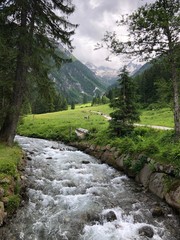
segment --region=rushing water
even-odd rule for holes
[[[145,240],[149,238],[139,233],[139,229],[145,226],[150,227],[154,234],[152,240],[180,240],[180,232],[177,217],[166,204],[161,202],[150,194],[142,192],[141,188],[123,174],[110,167],[105,164],[101,164],[98,160],[90,156],[65,145],[50,141],[20,137],[16,138],[31,159],[27,164],[26,171],[29,181],[28,194],[29,200],[23,207],[18,210],[16,217],[12,219],[10,225],[0,228],[0,239],[3,240]],[[165,217],[153,217],[151,211],[155,204],[159,204],[165,212]]]

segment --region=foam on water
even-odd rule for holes
[[[146,239],[145,236],[140,236],[138,231],[141,227],[148,226],[152,228],[153,228],[154,232],[153,240],[160,240],[164,239],[162,238],[158,235],[158,229],[152,225],[141,223],[135,223],[134,219],[132,215],[126,215],[123,210],[123,209],[118,208],[115,208],[111,209],[107,209],[102,211],[102,215],[106,215],[108,212],[112,211],[116,214],[117,219],[111,222],[110,222],[105,219],[104,220],[102,224],[88,225],[85,226],[83,230],[83,234],[81,236],[81,240],[138,240],[142,240]]]
[[[146,240],[145,236],[140,236],[138,232],[142,226],[149,226],[153,229],[154,233],[152,240],[178,240],[171,232],[168,228],[165,218],[160,220],[153,219],[152,215],[149,209],[155,199],[151,201],[144,193],[134,190],[137,186],[125,175],[104,164],[100,164],[98,160],[92,157],[74,149],[55,142],[38,139],[20,137],[16,138],[31,158],[27,165],[26,172],[29,177],[30,185],[28,191],[29,201],[23,208],[18,211],[16,220],[11,223],[10,228],[6,230],[7,239],[24,240],[103,240]],[[110,211],[115,212],[116,219],[107,220],[106,214]],[[172,212],[169,213],[172,226],[174,216]]]

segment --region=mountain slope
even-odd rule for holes
[[[101,83],[107,87],[108,87],[115,84],[118,78],[118,74],[122,71],[120,70],[115,69],[108,67],[106,67],[102,66],[98,67],[93,64],[89,62],[88,61],[85,65],[100,79]],[[142,67],[142,64],[130,61],[127,65],[127,69],[130,73],[131,77],[132,76]]]
[[[86,95],[87,100],[91,100],[94,96],[100,94],[100,95],[104,93],[106,89],[105,85],[101,83],[97,76],[88,68],[82,63],[78,60],[72,55],[71,56],[72,62],[68,63],[66,63],[59,69],[55,69],[51,72],[51,76],[53,80],[55,83],[57,90],[62,93],[68,99],[69,103],[73,101],[76,102],[82,102],[84,95]],[[63,51],[66,55],[70,53],[66,51]]]

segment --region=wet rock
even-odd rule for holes
[[[115,152],[116,151],[116,147],[112,147],[110,150],[111,152]]]
[[[167,174],[161,173],[153,173],[150,178],[149,185],[149,190],[162,199],[165,197],[165,192],[164,179],[166,175]]]
[[[100,216],[99,215],[94,213],[95,214],[87,213],[85,217],[84,217],[87,223],[88,220],[88,222],[92,222],[94,224],[98,222],[101,222]]]
[[[109,151],[105,151],[101,157],[101,159],[104,163],[105,162],[110,165],[115,165],[115,159],[113,153]]]
[[[75,131],[76,136],[80,139],[84,139],[89,132],[87,129],[79,128],[78,127]]]
[[[141,170],[139,174],[139,178],[140,184],[141,182],[143,186],[146,187],[148,186],[150,177],[151,176],[153,172],[150,168],[148,164],[145,164],[143,168]]]
[[[147,226],[143,226],[143,227],[139,229],[139,235],[141,236],[145,236],[149,238],[152,238],[154,236],[154,232],[152,228],[153,227]]]
[[[33,151],[26,151],[29,152],[31,155],[34,154],[36,153]]]
[[[33,159],[29,156],[27,156],[27,160],[31,161]]]
[[[90,161],[83,160],[82,163],[83,164],[90,164]]]
[[[0,202],[0,226],[2,226],[4,221],[4,219],[6,216],[6,214],[4,210],[4,203],[2,202]]]
[[[11,180],[7,177],[2,178],[4,179],[0,179],[0,183],[10,184],[11,182]]]
[[[114,211],[109,211],[108,213],[104,214],[104,218],[109,222],[111,222],[117,220],[116,213],[115,215]]]
[[[4,195],[4,190],[1,186],[0,188],[0,197],[1,199]]]
[[[119,154],[120,155],[119,151],[114,151],[114,157],[117,158],[118,158]]]
[[[112,147],[108,144],[107,146],[106,144],[106,150],[110,150],[111,148]]]
[[[156,206],[150,211],[152,212],[152,216],[155,217],[159,217],[164,216],[164,212],[162,208],[160,206]]]
[[[52,159],[52,157],[48,157],[45,159],[50,159],[48,160]]]
[[[117,158],[116,159],[116,163],[117,165],[120,170],[124,170],[124,156],[122,155],[121,157]]]
[[[165,195],[165,200],[166,198],[167,203],[173,207],[175,207],[180,213],[180,186],[177,186],[177,187],[169,192]]]

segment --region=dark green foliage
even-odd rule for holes
[[[109,48],[114,55],[124,54],[132,56],[138,56],[146,60],[154,58],[158,56],[166,56],[170,67],[170,71],[172,83],[172,88],[174,117],[175,135],[177,141],[180,137],[180,116],[179,93],[179,83],[178,85],[179,73],[178,67],[179,61],[179,45],[180,23],[180,4],[179,0],[156,0],[155,2],[142,6],[139,8],[129,16],[123,16],[121,20],[116,22],[119,25],[128,25],[129,35],[129,39],[126,41],[119,39],[116,33],[111,33],[107,32],[104,37],[103,41],[107,48]],[[151,89],[154,85],[150,84]]]
[[[94,105],[105,104],[109,103],[109,100],[104,94],[101,98],[100,95],[99,95],[95,97],[93,97],[92,101],[92,105],[91,103],[92,107]]]
[[[72,110],[75,109],[75,103],[73,101],[71,104],[71,108]]]
[[[172,88],[171,75],[169,65],[166,58],[160,58],[160,59],[152,63],[151,64],[148,69],[135,76],[134,79],[137,85],[137,93],[139,97],[139,101],[142,107],[148,107],[149,109],[166,107],[172,105],[173,96],[172,95]]]
[[[116,90],[116,96],[115,98],[111,100],[110,107],[111,107],[115,110],[109,115],[113,118],[110,122],[110,128],[115,135],[120,136],[126,135],[130,133],[133,129],[133,123],[139,121],[139,113],[137,110],[136,98],[135,93],[135,87],[133,83],[132,78],[129,77],[129,73],[127,71],[125,66],[121,74],[118,76],[120,77],[118,81],[119,85],[119,86]]]
[[[13,195],[8,197],[8,202],[6,208],[8,213],[11,214],[12,214],[16,211],[20,204],[20,196],[18,195]]]
[[[53,109],[52,100],[52,86],[50,83],[52,80],[49,75],[52,64],[58,66],[67,61],[64,56],[56,51],[57,47],[56,42],[59,41],[64,45],[71,49],[72,49],[70,37],[74,34],[76,26],[68,21],[68,15],[74,12],[74,7],[69,0],[63,1],[54,1],[56,0],[46,1],[42,0],[38,1],[33,0],[29,1],[25,0],[17,1],[1,1],[0,6],[0,18],[1,22],[0,29],[0,60],[2,60],[0,64],[0,94],[0,103],[3,114],[0,123],[0,140],[12,145],[22,106],[25,100],[27,101],[27,96],[34,92],[34,88],[40,93],[45,92],[47,99],[50,99],[48,108]]]
[[[134,170],[132,171],[136,173],[140,172],[140,171],[144,166],[146,162],[147,164],[147,156],[141,155],[143,156],[141,156],[134,162],[133,163],[131,167],[131,169]]]
[[[16,165],[13,163],[8,162],[10,163],[4,163],[6,162],[2,163],[1,164],[0,174],[6,174],[14,177],[18,174],[17,173]]]

